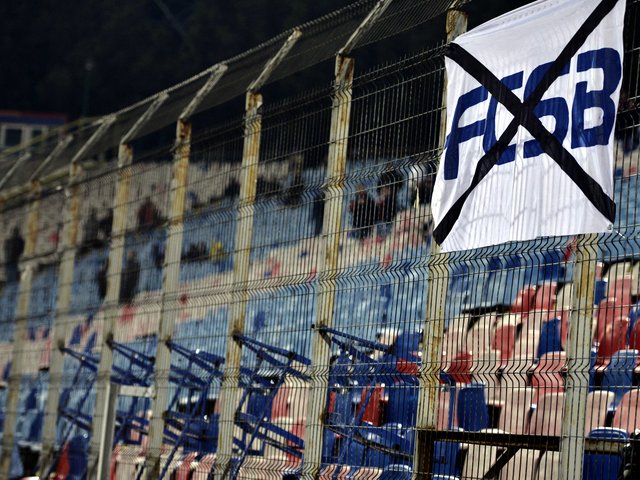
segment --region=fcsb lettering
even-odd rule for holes
[[[617,90],[622,76],[622,64],[619,52],[611,48],[604,48],[578,54],[576,65],[576,72],[585,72],[595,69],[601,70],[603,80],[600,90],[589,89],[588,81],[577,81],[573,102],[570,109],[566,99],[562,97],[542,99],[534,109],[534,113],[539,119],[550,116],[555,119],[554,136],[562,143],[571,128],[571,149],[608,144],[614,126],[616,107],[611,95]],[[459,162],[459,145],[475,137],[482,137],[483,148],[486,153],[496,142],[495,119],[498,102],[493,96],[489,103],[486,117],[467,125],[460,125],[460,120],[465,111],[487,100],[489,93],[485,87],[480,86],[460,96],[455,107],[451,131],[447,138],[445,146],[444,171],[445,180],[458,178]],[[528,98],[535,89],[551,64],[545,63],[535,68],[524,85],[524,99]],[[523,87],[524,79],[523,71],[501,78],[504,85],[510,89],[515,90]],[[602,109],[602,124],[585,128],[585,112],[592,108]],[[542,149],[536,139],[525,142],[523,154],[524,158],[536,157],[542,153]],[[506,164],[515,161],[516,145],[511,145],[502,153],[497,165]],[[559,78],[569,74],[570,64],[567,64],[561,72]]]

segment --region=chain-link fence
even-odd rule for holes
[[[640,266],[636,227],[638,165],[640,161],[639,0],[626,0],[624,73],[615,136],[615,224],[608,234],[544,238],[452,253],[442,253],[432,237],[431,195],[444,142],[445,87],[444,46],[458,34],[510,7],[486,1],[366,0],[292,30],[139,103],[89,124],[55,134],[35,147],[2,159],[0,361],[3,434],[0,474],[1,478],[162,478],[481,479],[598,478],[635,478],[639,475],[637,433],[640,428],[640,324],[638,317]],[[325,72],[312,89],[285,99],[267,96],[270,87],[309,69]],[[358,68],[358,55],[399,38],[414,50],[366,71]],[[406,35],[434,31],[429,48],[407,41]],[[334,79],[327,61],[335,58]],[[236,108],[245,93],[245,111]]]

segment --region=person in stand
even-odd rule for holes
[[[137,214],[138,224],[138,228],[142,229],[146,229],[151,228],[155,226],[159,223],[160,216],[157,208],[148,195],[144,202],[138,210]]]
[[[120,303],[131,303],[135,295],[139,279],[140,271],[140,265],[135,251],[132,250],[128,252],[127,259],[122,275],[119,298],[120,298]]]
[[[11,283],[19,281],[18,264],[24,250],[25,242],[21,235],[18,227],[14,227],[11,236],[5,240],[4,247],[5,260],[6,278],[7,282]]]
[[[111,237],[113,222],[113,208],[108,208],[106,216],[99,220],[99,230],[105,240],[105,241],[109,241]]]
[[[322,232],[324,217],[325,203],[326,197],[324,191],[320,190],[314,198],[311,213],[314,226],[314,236],[319,236]]]
[[[99,247],[99,243],[98,239],[99,233],[99,222],[97,216],[97,212],[95,208],[92,208],[90,212],[89,216],[84,226],[83,239],[82,246],[81,250],[85,252],[92,248],[96,248]]]
[[[376,203],[372,197],[367,192],[364,186],[361,184],[356,187],[356,196],[349,206],[349,210],[352,216],[353,237],[360,239],[365,239],[371,235],[375,221],[376,213]]]
[[[98,288],[98,294],[101,302],[106,296],[108,284],[107,276],[109,264],[109,261],[107,257],[102,264],[100,269],[96,272],[96,281]]]

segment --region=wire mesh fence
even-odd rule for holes
[[[211,70],[117,114],[51,139],[17,169],[6,168],[0,232],[3,287],[0,291],[0,359],[3,436],[0,476],[55,478],[361,478],[519,478],[567,478],[579,466],[584,478],[634,478],[638,471],[640,323],[638,318],[639,272],[636,212],[640,137],[637,0],[626,1],[624,73],[614,141],[616,220],[610,232],[572,237],[546,237],[444,254],[432,239],[431,197],[444,144],[445,40],[364,72],[356,69],[349,50],[336,55],[335,80],[319,79],[315,89],[286,99],[261,98],[254,80],[277,81],[332,56],[345,44],[362,48],[428,22],[446,22],[451,27],[484,2],[382,2],[358,3],[300,28],[302,38],[279,58],[278,49],[288,33],[227,62],[229,77],[209,77]],[[246,111],[221,123],[206,114],[247,90]]]

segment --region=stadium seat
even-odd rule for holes
[[[503,366],[507,360],[512,356],[515,346],[517,326],[510,324],[500,324],[496,329],[491,342],[491,348],[494,350],[498,350],[501,352],[500,359]]]
[[[596,325],[593,334],[594,342],[599,340],[602,336],[607,325],[609,325],[613,323],[615,319],[620,317],[621,310],[619,307],[615,298],[612,299],[606,298],[598,305],[596,315]]]
[[[382,474],[379,478],[379,480],[411,480],[412,470],[409,465],[401,464],[393,464],[395,465],[390,465],[383,470]]]
[[[386,389],[387,397],[386,418],[385,423],[390,423],[399,424],[406,428],[414,427],[415,425],[418,401],[418,385],[409,383],[397,382]]]
[[[489,427],[490,425],[486,396],[486,387],[484,384],[473,383],[460,387],[457,393],[457,414],[458,426],[466,431],[478,431]]]
[[[537,472],[537,480],[548,480],[558,478],[560,470],[560,452],[548,451],[541,454]]]
[[[566,352],[549,352],[541,357],[533,372],[531,379],[531,386],[536,389],[534,403],[544,396],[551,393],[564,392],[564,379],[563,374],[566,363]]]
[[[502,408],[499,419],[498,429],[515,434],[526,434],[529,429],[529,420],[531,412],[531,408],[536,390],[530,387],[512,387],[508,385],[503,389]]]
[[[629,344],[629,348],[640,351],[640,321],[635,321],[633,328],[630,333]]]
[[[498,447],[494,446],[478,444],[469,444],[468,446],[466,458],[462,470],[462,478],[477,479],[483,478],[486,473],[495,462],[497,457]],[[503,431],[496,429],[482,429],[481,433],[504,433]]]
[[[612,356],[610,361],[604,371],[601,385],[603,389],[614,393],[615,397],[613,405],[614,410],[626,392],[632,388],[634,371],[638,363],[639,357],[639,350],[619,350]]]
[[[640,389],[632,389],[624,395],[615,412],[612,424],[612,427],[621,429],[631,433],[640,428]]]
[[[528,286],[519,291],[514,302],[511,307],[511,312],[516,313],[525,313],[529,311],[533,308],[536,291],[536,286]]]
[[[599,338],[598,347],[598,353],[596,363],[596,371],[600,370],[604,370],[614,354],[618,351],[626,349],[627,345],[627,336],[629,320],[625,317],[619,317],[612,323],[606,326],[603,333]]]
[[[588,394],[586,408],[586,416],[585,435],[597,428],[605,427],[610,406],[612,405],[615,399],[615,393],[608,391],[593,391]]]
[[[460,352],[457,356],[453,358],[447,366],[446,371],[455,383],[471,383],[471,374],[470,372],[472,364],[472,354],[469,352]]]
[[[454,358],[459,352],[466,351],[466,330],[458,329],[453,329],[449,328],[445,334],[443,346],[443,359],[445,362]]]
[[[538,402],[536,408],[532,414],[529,429],[529,434],[540,435],[546,435],[557,436],[561,435],[564,399],[564,393],[560,392],[544,395]]]
[[[538,310],[544,310],[551,311],[555,309],[557,284],[556,282],[545,282],[538,286],[535,293],[534,300],[533,309]]]
[[[615,281],[609,281],[607,288],[607,298],[615,298],[617,304],[622,309],[623,313],[627,313],[631,304],[631,298],[632,280],[631,275],[625,275],[625,276],[616,278]]]
[[[611,454],[586,452],[584,456],[583,475],[583,480],[618,480],[622,464],[622,460],[621,456]],[[616,428],[610,428],[604,427],[595,429],[589,433],[588,438],[594,439],[611,440],[617,440],[623,442],[628,441],[629,437],[628,433],[624,430]]]
[[[489,350],[490,350],[491,334],[491,327],[484,325],[475,325],[467,332],[466,343],[467,349],[475,356],[482,354]]]
[[[501,363],[501,352],[495,350],[485,352],[481,354],[474,356],[471,369],[472,377],[474,382],[485,385],[486,396],[488,404],[494,404],[498,401],[500,394],[499,390],[500,386],[498,375]]]
[[[538,450],[528,449],[519,449],[516,453],[502,469],[499,478],[501,480],[533,480],[535,472],[538,466],[539,452]]]
[[[536,358],[540,358],[549,352],[559,352],[563,350],[561,342],[561,318],[552,318],[543,323],[541,329]]]

